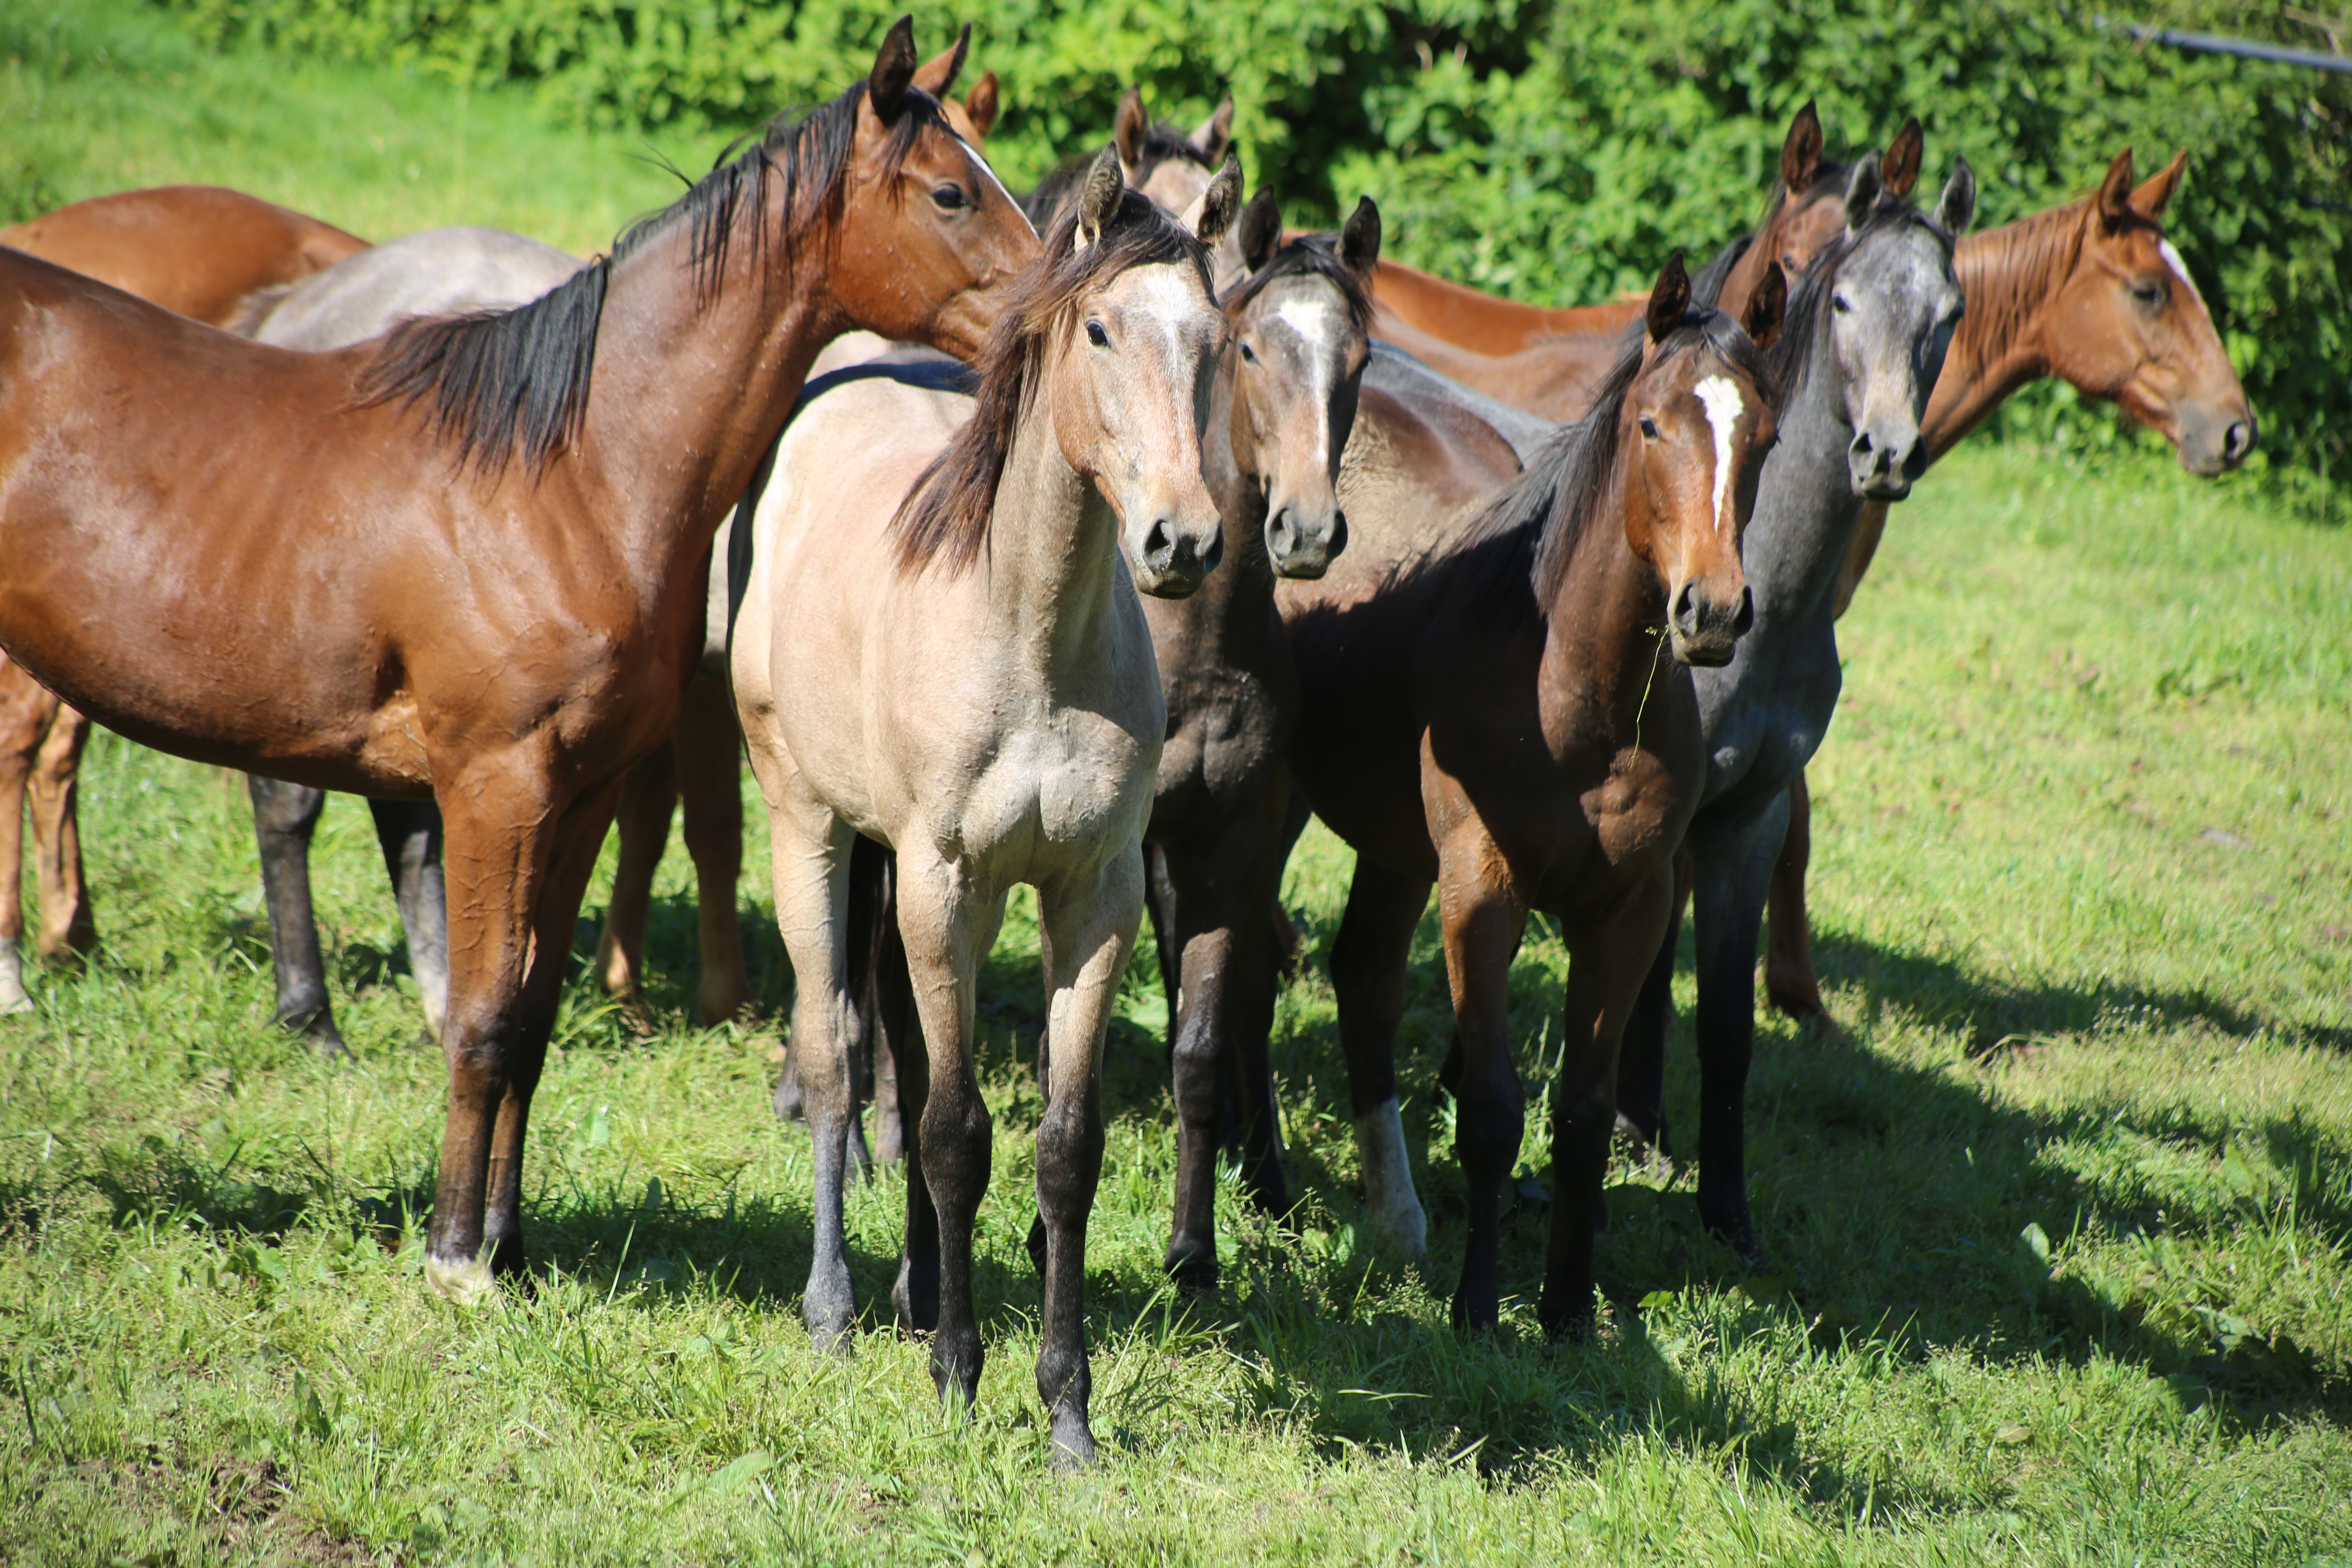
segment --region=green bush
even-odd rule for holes
[[[1816,97],[1837,148],[1879,144],[1909,112],[1927,126],[1929,182],[1963,152],[1979,171],[1981,222],[2000,223],[2084,192],[2125,145],[2149,169],[2186,147],[2193,171],[2170,221],[2254,398],[2268,450],[2320,478],[2347,467],[2347,351],[2352,351],[2352,85],[2314,72],[2140,47],[2084,15],[1986,0],[1654,0],[1640,7],[1583,0],[995,0],[963,12],[919,11],[919,40],[943,45],[953,17],[974,17],[977,60],[999,71],[1010,108],[991,153],[1016,185],[1105,135],[1119,91],[1140,83],[1156,111],[1189,120],[1231,91],[1251,175],[1286,195],[1294,219],[1327,217],[1362,191],[1380,199],[1398,257],[1531,300],[1585,301],[1646,286],[1673,246],[1708,250],[1754,220],[1790,114]],[[631,127],[740,129],[779,103],[833,92],[862,72],[901,1],[806,0],[797,6],[729,0],[168,0],[210,37],[408,62],[471,84],[530,81],[563,116]],[[2158,19],[2315,46],[2286,8],[2200,0]],[[2010,422],[2073,442],[2090,426],[2074,405],[2047,395],[2024,403]]]

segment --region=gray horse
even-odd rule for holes
[[[1787,790],[1822,742],[1841,690],[1834,629],[1834,587],[1865,500],[1902,500],[1930,460],[1919,425],[1963,305],[1951,256],[1973,213],[1976,187],[1966,162],[1959,159],[1931,217],[1881,190],[1875,160],[1862,161],[1847,187],[1845,233],[1814,260],[1797,287],[1775,354],[1789,365],[1780,444],[1766,463],[1742,554],[1756,618],[1727,667],[1694,670],[1710,763],[1702,804],[1685,838],[1695,879],[1698,994],[1696,1034],[1701,1071],[1698,1202],[1702,1221],[1752,1266],[1759,1263],[1744,1182],[1744,1094],[1753,1047],[1756,954],[1769,877],[1788,824]],[[1624,1036],[1619,1113],[1640,1135],[1663,1143],[1663,1064],[1680,906]]]
[[[257,342],[315,353],[365,341],[410,318],[510,310],[549,292],[584,265],[579,258],[523,237],[483,227],[452,227],[415,234],[372,247],[306,279],[265,304],[246,329]],[[301,1030],[327,1055],[345,1052],[326,987],[310,894],[308,854],[327,792],[251,774],[248,779],[270,923],[278,1000],[274,1022]],[[437,1038],[447,993],[447,951],[438,808],[430,801],[369,801],[394,889],[429,1029]]]

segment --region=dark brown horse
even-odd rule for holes
[[[1509,405],[1557,421],[1580,418],[1600,382],[1623,350],[1622,337],[1643,310],[1639,300],[1583,308],[1572,315],[1520,305],[1454,285],[1425,286],[1384,263],[1375,281],[1375,336],[1411,353],[1444,375]],[[1777,263],[1791,278],[1843,229],[1843,198],[1851,166],[1822,156],[1822,132],[1814,107],[1809,101],[1795,118],[1780,152],[1780,177],[1754,237],[1723,280],[1720,308],[1737,317],[1769,266]],[[1916,181],[1923,147],[1921,129],[1915,119],[1901,129],[1880,161],[1880,184],[1894,198],[1907,196]],[[1475,345],[1507,341],[1515,320],[1523,341],[1505,353]]]
[[[131,191],[85,200],[0,231],[0,244],[72,269],[190,318],[221,327],[236,325],[256,299],[365,248],[366,242],[313,218],[229,189],[184,185]],[[94,951],[99,938],[79,850],[77,805],[79,763],[89,735],[89,720],[0,655],[0,1011],[30,1008],[21,980],[23,825],[30,806],[41,894],[40,955],[53,961]]]
[[[885,40],[870,79],[795,123],[779,122],[569,284],[507,315],[414,322],[376,344],[303,355],[238,341],[22,254],[0,251],[0,644],[66,699],[132,739],[189,757],[373,796],[435,797],[446,819],[452,980],[444,1040],[451,1089],[425,1273],[435,1289],[467,1300],[523,1264],[520,1156],[577,911],[625,769],[667,735],[702,640],[704,557],[826,339],[856,325],[972,353],[1035,247],[1034,232],[912,78],[911,25],[902,18]]]
[[[2186,153],[2135,190],[2131,152],[2118,153],[2095,195],[1962,239],[1953,262],[1968,303],[1920,426],[1931,461],[1950,449],[2018,387],[2054,374],[2090,396],[2115,401],[2130,416],[2174,443],[2183,467],[2199,475],[2218,475],[2242,464],[2256,440],[2255,420],[2206,306],[2179,254],[2165,237],[2160,222],[2185,170]],[[1828,1022],[1812,960],[1804,899],[1810,845],[1809,798],[1801,773],[1790,790],[1790,820],[1771,885],[1768,921],[1767,995],[1778,1009],[1808,1023]],[[1882,538],[1889,505],[1867,502],[1837,586],[1836,614],[1843,616]]]
[[[1671,857],[1697,800],[1706,766],[1686,663],[1724,663],[1750,617],[1739,544],[1775,416],[1758,348],[1728,317],[1691,310],[1679,257],[1662,274],[1645,311],[1646,339],[1620,358],[1585,423],[1561,433],[1522,476],[1468,521],[1440,532],[1408,513],[1350,503],[1351,547],[1346,574],[1280,592],[1302,689],[1292,764],[1307,802],[1359,855],[1331,967],[1359,1123],[1394,1107],[1393,1052],[1408,945],[1434,883],[1460,1042],[1458,1150],[1469,1188],[1469,1238],[1454,1317],[1473,1331],[1497,1322],[1498,1194],[1521,1146],[1523,1098],[1506,1016],[1508,967],[1533,910],[1557,916],[1571,955],[1553,1139],[1559,1190],[1540,1315],[1548,1331],[1580,1333],[1591,1322],[1593,1231],[1611,1130],[1618,1040],[1671,909]],[[1780,292],[1757,289],[1749,330],[1766,339],[1777,327]]]

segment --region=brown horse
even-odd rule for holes
[[[435,798],[445,816],[452,973],[444,1041],[451,1089],[425,1272],[433,1289],[468,1300],[523,1264],[520,1156],[578,908],[625,770],[667,734],[701,643],[705,584],[698,569],[826,339],[855,325],[973,353],[1035,247],[1034,233],[912,78],[911,23],[903,18],[887,35],[869,79],[797,122],[780,121],[562,288],[509,314],[415,321],[376,342],[331,353],[294,354],[232,338],[20,253],[0,252],[0,644],[66,699],[132,739],[194,758],[368,795]]]
[[[1949,450],[2018,387],[2055,374],[2086,395],[2114,401],[2131,417],[2171,440],[2189,471],[2210,477],[2238,467],[2255,445],[2255,418],[2184,259],[2164,237],[2160,221],[2183,175],[2186,153],[2135,190],[2129,149],[2116,157],[2095,195],[1963,239],[1954,263],[1968,303],[1921,424],[1931,461]],[[1772,882],[1768,921],[1767,994],[1775,1007],[1803,1021],[1826,1023],[1805,910],[1805,872],[1810,855],[1809,798],[1801,773],[1790,791],[1791,816]],[[1836,612],[1842,616],[1878,546],[1889,510],[1886,502],[1867,502],[1837,586]]]
[[[212,186],[167,186],[88,199],[0,231],[0,244],[72,269],[195,320],[227,327],[242,318],[251,300],[365,248],[367,243],[325,223],[241,193]],[[42,914],[37,952],[49,961],[93,952],[99,940],[79,844],[77,804],[79,763],[89,736],[89,721],[0,654],[0,1011],[25,1011],[33,1005],[22,987],[22,834],[28,804],[37,847]]]
[[[1562,423],[1580,417],[1601,381],[1623,350],[1622,337],[1644,309],[1637,300],[1562,312],[1525,306],[1403,271],[1384,261],[1375,281],[1375,334],[1463,384],[1515,407]],[[1720,308],[1737,317],[1769,266],[1778,262],[1785,278],[1799,275],[1815,254],[1843,231],[1843,198],[1851,167],[1822,156],[1822,131],[1810,101],[1796,115],[1780,153],[1780,177],[1752,243],[1741,253],[1723,282]],[[1916,118],[1903,126],[1880,160],[1880,184],[1895,199],[1907,195],[1916,182],[1925,142]],[[1516,333],[1517,345],[1502,351],[1475,345],[1508,342]]]
[[[1349,506],[1353,540],[1343,574],[1280,590],[1302,688],[1293,767],[1307,802],[1359,855],[1331,967],[1359,1123],[1394,1103],[1393,1050],[1409,941],[1435,883],[1460,1045],[1458,1150],[1469,1187],[1469,1240],[1454,1318],[1474,1332],[1497,1322],[1498,1195],[1520,1148],[1523,1099],[1506,1021],[1507,970],[1531,910],[1553,912],[1572,953],[1553,1136],[1559,1190],[1540,1315],[1548,1331],[1581,1333],[1592,1319],[1591,1247],[1613,1111],[1617,1041],[1670,911],[1672,858],[1706,768],[1687,664],[1725,663],[1750,617],[1738,547],[1775,421],[1762,362],[1752,340],[1777,331],[1780,289],[1758,289],[1748,332],[1715,311],[1694,311],[1679,256],[1662,273],[1645,312],[1645,340],[1620,357],[1586,422],[1558,436],[1520,478],[1448,538],[1433,540],[1415,483],[1394,513],[1376,492]]]

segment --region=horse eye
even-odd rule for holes
[[[1659,438],[1659,430],[1654,420],[1650,416],[1645,416],[1639,417],[1638,426],[1644,438],[1654,440]]]
[[[2161,304],[2165,297],[2165,291],[2160,282],[2151,281],[2139,281],[2133,284],[2131,290],[2134,296],[2142,305],[2153,308]]]
[[[1100,321],[1091,320],[1087,322],[1087,334],[1091,344],[1098,348],[1106,348],[1109,347],[1107,331]]]
[[[1832,295],[1832,305],[1834,310],[1841,314],[1851,313],[1853,308],[1851,300],[1841,292]]]
[[[944,184],[932,190],[931,198],[940,208],[950,211],[960,209],[968,205],[966,196],[962,190],[953,184]]]
[[[1246,341],[1240,341],[1239,347],[1241,355],[1245,363],[1255,363],[1257,357],[1249,344]]]

